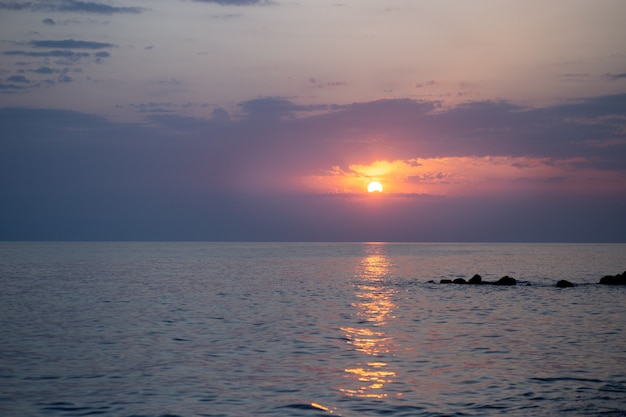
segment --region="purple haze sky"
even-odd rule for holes
[[[126,1],[12,0],[0,2],[0,240],[233,240],[338,241],[483,241],[626,242],[626,24],[626,3],[622,0],[478,0],[474,1],[370,0],[130,0]],[[381,181],[384,192],[367,194],[369,181]]]

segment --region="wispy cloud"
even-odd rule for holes
[[[326,107],[322,105],[298,105],[285,98],[279,97],[262,97],[239,103],[239,107],[244,111],[246,118],[253,119],[267,120],[280,119],[287,119],[295,117],[297,113],[319,110]]]
[[[313,88],[330,88],[339,87],[347,85],[348,84],[344,81],[327,81],[325,82],[315,78],[311,77],[308,81],[310,86]]]
[[[69,66],[74,66],[83,60],[89,60],[95,64],[99,64],[112,55],[105,50],[116,46],[110,43],[68,39],[62,40],[30,40],[31,49],[3,51],[2,55],[9,57],[22,57],[41,58],[32,62],[26,62],[18,72],[28,72],[32,74],[34,79],[30,80],[21,75],[14,75],[6,80],[12,83],[2,89],[3,93],[12,92],[24,92],[43,87],[48,87],[57,83],[66,83],[73,82],[74,78],[67,74]],[[12,88],[8,86],[18,84],[29,88]],[[47,77],[52,74],[60,74],[55,80]]]
[[[590,74],[588,73],[564,73],[557,75],[559,76],[557,77],[563,81],[582,81],[586,80],[590,78]]]
[[[144,10],[139,7],[122,7],[112,6],[104,3],[73,0],[39,0],[35,1],[16,1],[0,3],[0,9],[17,11],[21,10],[53,12],[66,12],[85,13],[105,15],[135,13],[140,13]]]
[[[3,55],[12,56],[44,57],[48,57],[67,58],[76,59],[81,58],[88,57],[92,54],[85,52],[76,52],[64,50],[57,50],[53,51],[41,52],[21,50],[12,50],[3,52]]]
[[[204,3],[208,3],[217,4],[223,6],[248,6],[263,5],[267,5],[274,4],[274,1],[270,0],[194,0],[195,2]]]
[[[2,91],[6,93],[15,92],[17,91],[26,89],[26,87],[21,85],[0,83],[0,91]]]
[[[415,84],[415,88],[433,87],[438,85],[438,82],[434,80],[428,80],[430,81],[422,82],[418,82]]]
[[[609,73],[605,74],[605,76],[608,80],[613,81],[614,81],[626,78],[626,73],[618,73],[616,74]]]
[[[56,71],[49,67],[42,67],[38,68],[31,71],[40,74],[52,74]]]
[[[31,41],[31,45],[36,48],[80,49],[97,49],[110,48],[115,46],[114,44],[108,43],[88,41],[84,41],[71,39],[67,39],[63,40],[35,40]]]
[[[223,13],[225,14],[213,15],[213,18],[218,19],[225,19],[223,20],[230,19],[234,19],[239,18],[243,15],[240,13]]]
[[[7,80],[8,81],[15,83],[30,84],[31,82],[30,80],[25,77],[21,75],[13,75],[15,76],[8,77]]]

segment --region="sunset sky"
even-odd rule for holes
[[[475,0],[130,0],[126,1],[8,0],[0,2],[0,240],[474,241],[626,242],[626,2],[622,0]],[[384,192],[366,192],[371,180],[381,182]]]

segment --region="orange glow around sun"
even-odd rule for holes
[[[335,166],[317,175],[303,177],[300,184],[313,192],[359,194],[366,190],[371,194],[381,194],[384,182],[385,193],[390,195],[407,194],[457,195],[497,192],[514,188],[522,190],[529,188],[536,190],[539,186],[546,190],[578,190],[586,184],[603,184],[604,190],[624,191],[626,182],[624,174],[612,171],[595,171],[580,167],[581,159],[561,159],[497,156],[486,156],[482,157],[460,157],[416,158],[388,161],[380,160],[365,164],[352,164],[345,167]],[[563,178],[555,182],[554,178]]]

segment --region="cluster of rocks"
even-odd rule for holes
[[[481,275],[475,274],[471,279],[465,280],[464,278],[450,279],[444,279],[440,280],[440,284],[460,284],[481,285],[486,284],[490,285],[513,286],[518,283],[515,279],[508,276],[504,276],[498,280],[494,282],[483,281]],[[622,274],[604,276],[600,279],[599,284],[608,285],[626,285],[626,270]],[[560,280],[556,283],[556,287],[563,288],[573,287],[577,285],[567,280]]]
[[[512,286],[517,284],[517,281],[515,279],[508,276],[504,276],[498,280],[494,282],[483,281],[481,276],[479,274],[475,274],[474,276],[467,281],[462,278],[458,278],[453,280],[447,279],[443,279],[439,282],[442,284],[461,284],[482,285],[484,284],[491,285]]]

